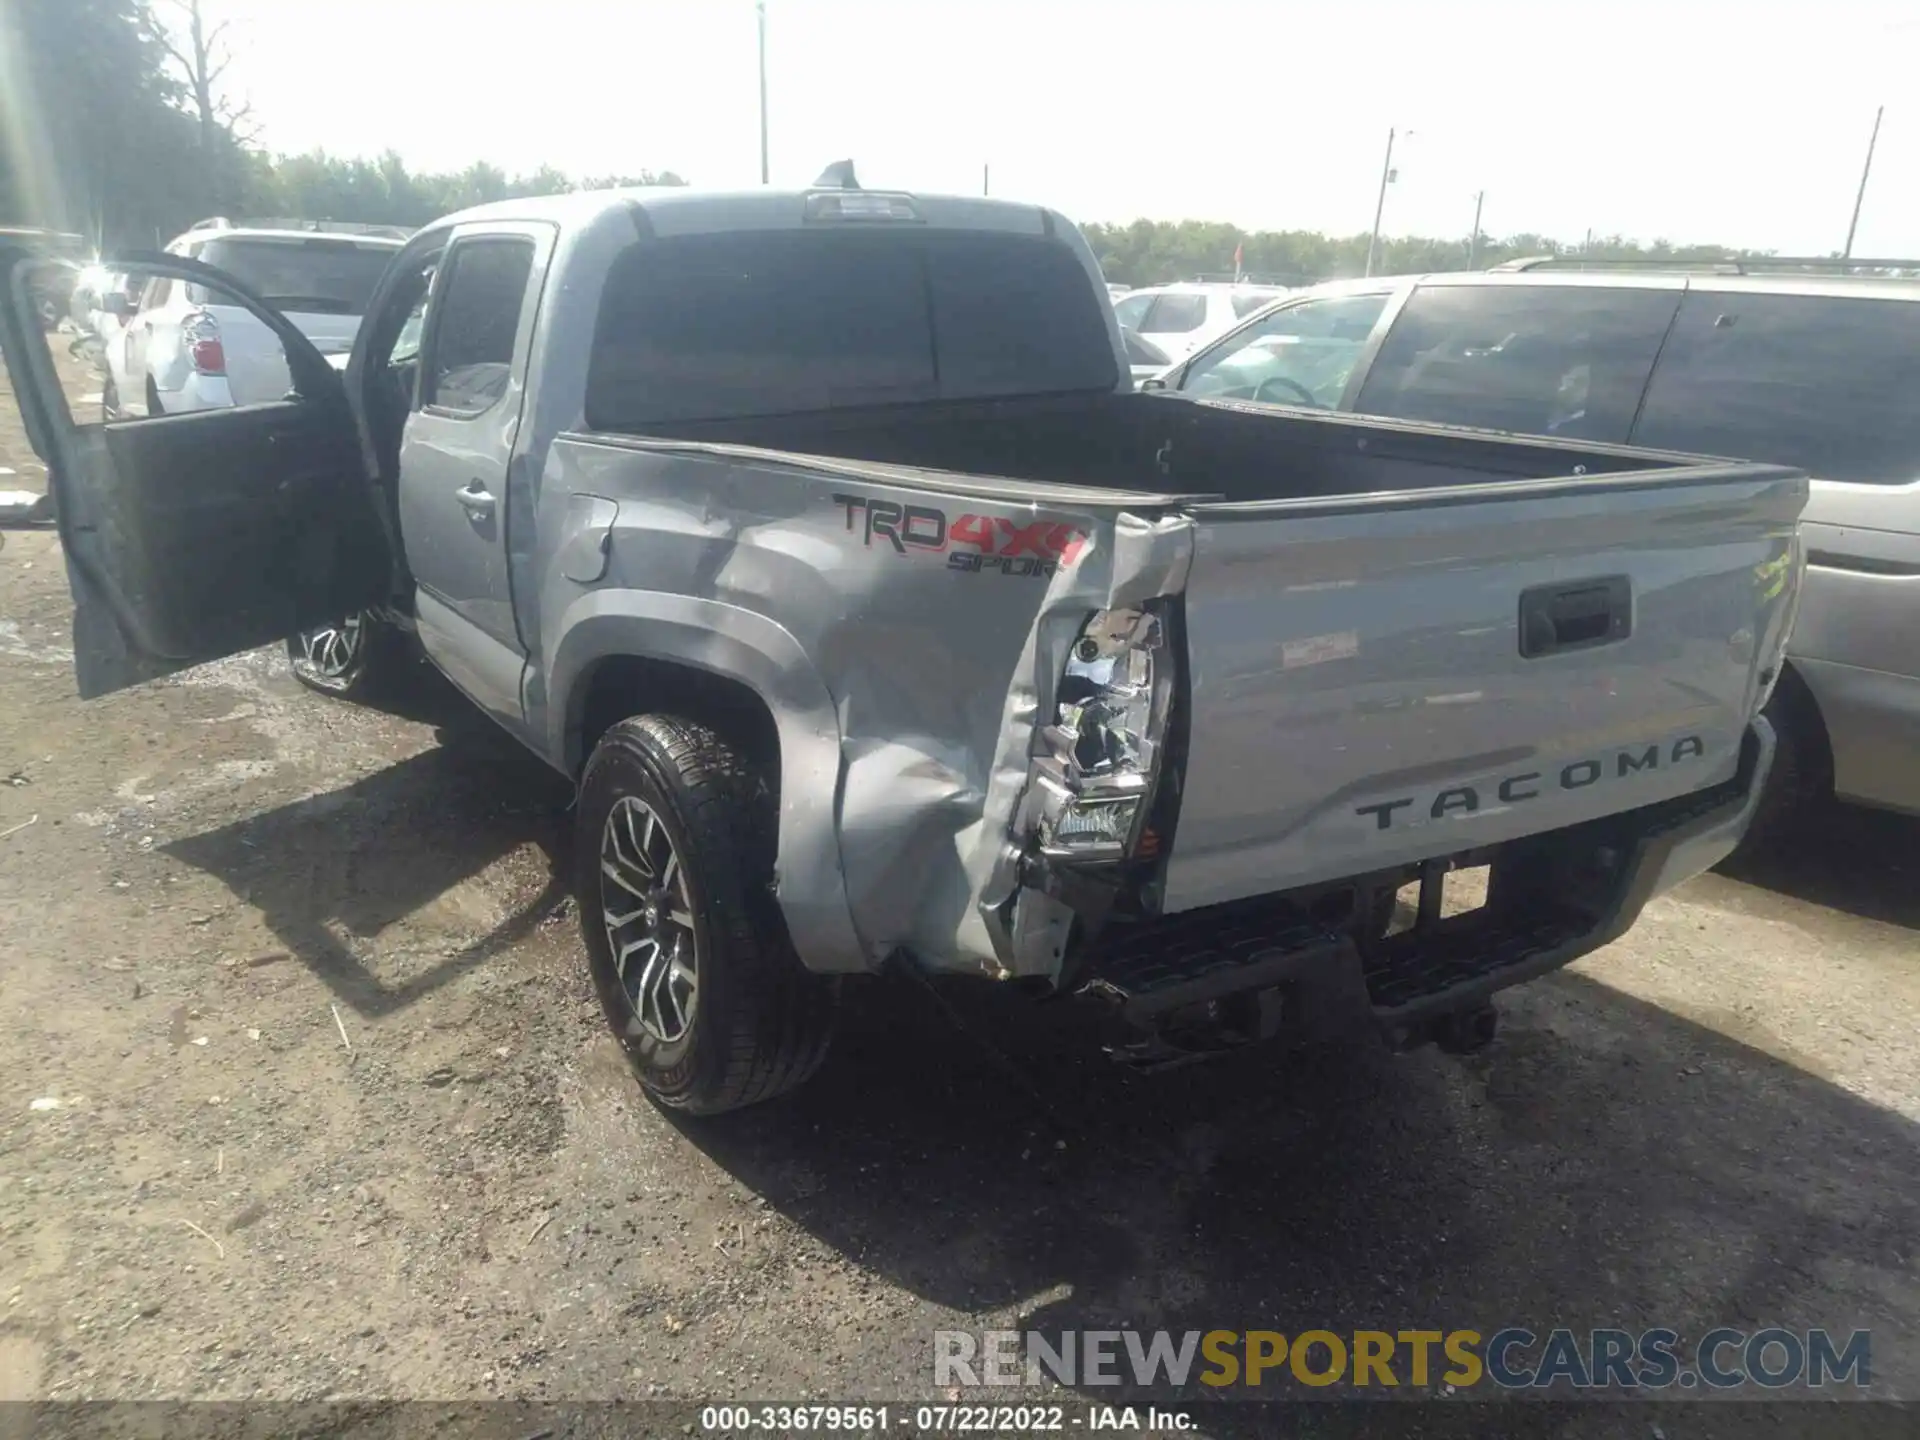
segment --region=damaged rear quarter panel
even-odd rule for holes
[[[563,505],[565,494],[592,494],[618,506],[605,574],[587,583],[545,566],[541,614],[557,727],[569,711],[568,692],[597,656],[615,653],[676,659],[746,681],[773,710],[783,749],[778,894],[804,961],[815,970],[867,970],[902,949],[930,968],[999,975],[1051,972],[1070,914],[1031,890],[1020,897],[1020,929],[1044,937],[1017,954],[1005,931],[1018,881],[1008,827],[1026,785],[1035,724],[1082,625],[1093,611],[1179,590],[1191,545],[1190,521],[1128,513],[1124,492],[1086,491],[794,458],[736,447],[566,437],[554,450],[542,504]]]

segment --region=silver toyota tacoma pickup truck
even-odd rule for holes
[[[87,697],[302,632],[307,679],[352,688],[371,633],[401,623],[462,692],[577,785],[577,892],[589,964],[613,1026],[657,1100],[714,1112],[769,1098],[806,1078],[825,1054],[842,980],[896,964],[1104,1001],[1119,1056],[1149,1066],[1262,1039],[1376,1034],[1391,1045],[1484,1043],[1492,993],[1560,966],[1623,933],[1649,898],[1719,861],[1741,836],[1773,748],[1763,719],[1798,598],[1804,474],[1785,468],[1136,392],[1095,258],[1069,221],[1032,205],[861,190],[846,169],[806,193],[608,192],[509,202],[449,217],[410,239],[375,292],[344,375],[268,304],[222,273],[175,256],[116,262],[227,295],[280,335],[294,389],[279,403],[96,423],[66,403],[14,257],[4,345],[32,439],[49,466],[76,604],[76,672]]]

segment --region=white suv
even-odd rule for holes
[[[106,354],[109,372],[105,402],[110,412],[129,414],[178,413],[277,401],[287,394],[289,379],[282,345],[268,327],[216,289],[158,276],[149,281]],[[167,246],[168,253],[199,260],[230,274],[271,304],[336,364],[344,364],[372,290],[406,236],[394,229],[273,221],[243,228],[215,219],[202,223]]]
[[[1116,318],[1123,329],[1143,336],[1174,360],[1180,359],[1239,324],[1243,319],[1290,293],[1285,287],[1237,283],[1185,282],[1130,291],[1115,300]]]

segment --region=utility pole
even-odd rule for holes
[[[990,163],[983,163],[983,196],[990,196],[991,192],[990,187]]]
[[[1386,190],[1393,177],[1392,156],[1397,131],[1390,127],[1380,180],[1374,220],[1370,240],[1365,272],[1366,277],[1372,276],[1376,262]]]
[[[1877,109],[1847,236],[1842,258],[1850,259],[1861,209],[1870,173],[1879,131],[1884,113],[1884,105]]]
[[[1484,190],[1475,194],[1475,212],[1469,247],[1468,270],[1477,269],[1478,252],[1481,235],[1481,221],[1484,196]]]
[[[766,62],[766,9],[765,0],[756,0],[759,64],[760,154],[761,182],[764,186],[770,183]]]

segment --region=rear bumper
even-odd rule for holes
[[[189,372],[179,390],[169,390],[155,386],[165,414],[191,413],[235,408],[236,403],[227,377]]]
[[[1772,762],[1775,737],[1764,719],[1756,718],[1744,739],[1737,776],[1709,790],[1460,858],[1461,864],[1490,866],[1487,899],[1483,907],[1451,918],[1425,917],[1403,934],[1375,939],[1352,924],[1336,928],[1315,919],[1333,892],[1273,896],[1185,913],[1152,923],[1113,928],[1089,958],[1086,991],[1115,1003],[1122,1019],[1139,1031],[1174,1029],[1203,1013],[1237,1009],[1236,1025],[1259,1027],[1258,1038],[1325,1039],[1372,1030],[1396,1047],[1429,1039],[1436,1023],[1484,1004],[1495,993],[1564,966],[1626,933],[1651,899],[1726,859],[1747,829]],[[1406,881],[1403,873],[1353,881],[1350,914],[1370,914],[1374,897]],[[1447,861],[1431,862],[1435,895]]]
[[[1775,750],[1774,730],[1764,717],[1754,717],[1743,745],[1739,769],[1734,780],[1674,805],[1674,814],[1644,840],[1647,884],[1615,935],[1629,927],[1646,901],[1715,866],[1730,855],[1748,829],[1772,766]]]

